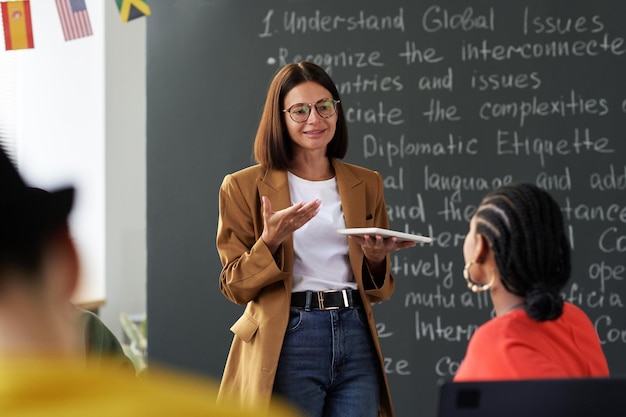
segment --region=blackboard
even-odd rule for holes
[[[385,192],[392,228],[433,236],[435,241],[393,255],[397,289],[391,300],[374,306],[397,416],[435,416],[438,384],[452,378],[475,328],[491,317],[490,297],[468,293],[462,277],[462,242],[475,206],[490,188],[512,181],[531,181],[551,191],[563,208],[574,255],[573,276],[563,296],[584,308],[596,326],[614,376],[626,373],[626,186],[626,26],[626,3],[607,0],[576,2],[561,0],[493,1],[355,1],[151,0],[152,15],[148,19],[147,153],[148,203],[148,319],[150,359],[219,378],[232,337],[228,329],[243,309],[226,301],[217,288],[220,265],[215,246],[218,190],[224,175],[251,164],[252,144],[268,84],[278,67],[290,61],[311,60],[326,68],[338,85],[349,124],[350,146],[346,160],[380,171],[385,179]]]

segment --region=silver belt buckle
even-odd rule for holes
[[[337,306],[327,307],[324,304],[324,295],[325,293],[329,293],[338,292],[337,290],[327,290],[323,291],[319,291],[317,292],[318,304],[320,310],[331,310],[338,309],[341,307]],[[343,302],[343,306],[345,307],[349,307],[349,302],[346,289],[344,289],[340,291],[342,294]]]

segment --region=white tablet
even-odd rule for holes
[[[369,235],[380,235],[386,237],[396,237],[400,241],[412,241],[422,243],[432,243],[432,238],[427,236],[417,235],[408,233],[385,229],[373,227],[367,228],[356,228],[338,229],[337,232],[341,234],[348,235],[357,235],[361,236],[366,234]]]

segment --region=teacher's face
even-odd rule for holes
[[[337,113],[328,118],[324,118],[319,115],[315,108],[315,103],[323,99],[333,99],[332,94],[325,88],[316,82],[308,81],[298,85],[292,89],[285,95],[284,102],[284,108],[288,109],[297,104],[304,104],[311,105],[310,113],[306,121],[300,123],[293,121],[288,112],[284,112],[285,122],[288,133],[294,145],[294,153],[313,151],[318,151],[325,155],[327,146],[333,138],[335,134],[337,119]]]

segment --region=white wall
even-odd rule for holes
[[[16,154],[19,166],[27,181],[43,188],[54,188],[71,182],[77,189],[77,199],[70,222],[83,263],[83,282],[75,299],[78,303],[106,302],[100,311],[104,321],[118,336],[122,336],[119,313],[143,314],[146,310],[146,178],[145,159],[146,137],[146,70],[146,20],[142,18],[122,24],[114,1],[86,0],[94,35],[90,37],[64,42],[54,0],[31,0],[31,8],[35,49],[11,51],[0,50],[0,54],[12,54],[9,60],[0,60],[14,65],[16,105],[15,134],[18,140]]]
[[[17,113],[16,128],[18,165],[27,181],[36,186],[49,189],[70,183],[76,186],[77,192],[71,223],[71,228],[79,248],[83,266],[82,284],[76,296],[78,302],[92,302],[105,298],[105,202],[104,187],[105,180],[104,149],[104,68],[103,5],[93,1],[88,4],[94,36],[65,42],[54,1],[34,0],[30,3],[35,48],[27,50],[5,51],[15,56]]]
[[[144,314],[146,310],[146,274],[147,268],[146,239],[146,21],[149,17],[132,20],[125,24],[121,22],[114,0],[105,3],[105,69],[106,193],[106,240],[107,298],[105,307],[101,311],[101,318],[116,332],[119,328],[119,313],[124,312],[131,314]]]

